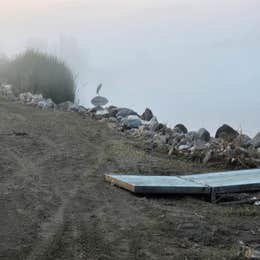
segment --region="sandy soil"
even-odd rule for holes
[[[260,242],[260,207],[252,206],[222,206],[211,204],[204,198],[186,196],[150,197],[137,196],[104,182],[103,175],[108,172],[123,173],[158,174],[183,174],[213,170],[195,164],[173,159],[158,153],[145,151],[140,140],[128,138],[111,130],[105,123],[100,123],[82,115],[71,113],[44,111],[0,100],[0,107],[0,259],[33,259],[37,260],[46,259],[163,259],[236,259],[237,249],[239,239],[251,245]]]

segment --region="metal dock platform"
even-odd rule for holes
[[[213,202],[218,194],[254,191],[260,190],[260,169],[254,169],[252,170],[248,170],[232,171],[211,173],[187,175],[183,176],[151,176],[129,175],[123,175],[105,174],[105,180],[111,183],[134,193],[145,194],[209,194]]]

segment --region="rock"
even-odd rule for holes
[[[188,131],[186,127],[182,124],[177,124],[174,128],[174,130],[178,131],[177,132],[186,134]]]
[[[91,114],[96,114],[97,111],[103,110],[103,108],[101,107],[93,107],[91,108],[87,111]]]
[[[142,120],[138,117],[140,116],[134,115],[130,115],[127,117],[122,119],[121,123],[122,125],[123,126],[130,129],[133,128],[139,128],[142,124]]]
[[[102,110],[98,110],[95,114],[95,115],[103,117],[108,116],[109,116],[109,111],[106,109]]]
[[[129,116],[135,116],[139,117],[139,115],[134,111],[130,109],[126,108],[119,108],[117,114],[116,112],[116,117],[119,118],[125,118]]]
[[[178,148],[179,151],[188,150],[190,148],[191,148],[192,145],[191,144],[187,144],[185,145],[180,145]]]
[[[159,123],[156,117],[153,117],[150,121],[148,125],[149,130],[154,131],[154,132],[157,131],[159,127]]]
[[[158,131],[162,134],[165,135],[167,130],[167,125],[163,124],[164,123],[159,123],[158,127]]]
[[[143,113],[141,117],[143,119],[141,120],[150,121],[154,116],[152,112],[149,108],[146,108],[145,112]]]
[[[233,142],[234,144],[235,145],[240,147],[247,148],[252,144],[251,141],[252,141],[250,137],[246,135],[242,134],[239,135],[235,138]]]
[[[210,140],[210,133],[204,128],[202,128],[198,130],[198,137],[201,141],[202,140],[206,142],[209,142]]]
[[[28,103],[31,102],[33,94],[32,96],[32,93],[28,92],[24,93],[19,94],[19,100],[24,103]]]
[[[71,101],[67,101],[62,103],[61,103],[57,105],[57,109],[63,111],[74,111],[72,110],[76,109],[76,105],[74,105]]]
[[[40,94],[32,94],[30,102],[26,102],[31,105],[37,106],[39,102],[44,100],[43,96]]]
[[[87,108],[81,105],[79,105],[78,108],[78,112],[86,112],[89,110]]]
[[[251,142],[255,149],[256,148],[260,148],[260,132],[258,133],[257,134],[254,138],[253,138]]]
[[[226,141],[233,141],[239,134],[238,132],[228,125],[225,124],[219,128],[216,133],[215,138],[221,138],[225,140]]]
[[[37,104],[39,108],[44,109],[48,109],[55,108],[56,104],[50,99],[46,99],[48,100],[43,100],[39,102],[37,103],[39,104]]]

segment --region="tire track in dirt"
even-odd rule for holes
[[[71,203],[71,198],[70,198],[63,200],[63,201],[61,205],[53,216],[46,222],[42,223],[41,228],[41,230],[39,236],[39,240],[34,247],[34,248],[26,259],[29,260],[40,260],[48,258],[48,256],[53,249],[57,244],[61,237],[65,227],[65,212]],[[71,193],[71,197],[73,197],[75,193],[75,189]]]

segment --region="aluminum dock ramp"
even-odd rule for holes
[[[212,201],[214,201],[217,194],[256,191],[260,190],[260,169],[255,169],[251,170],[245,170],[221,172],[189,175],[181,176],[151,176],[129,175],[125,175],[105,174],[105,180],[111,183],[134,193],[143,194],[207,194],[211,196]]]

